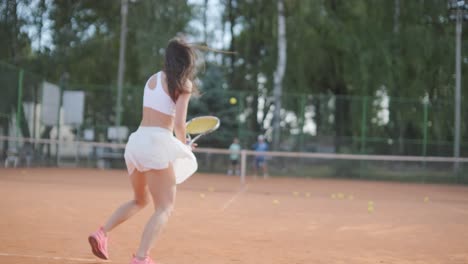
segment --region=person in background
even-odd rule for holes
[[[265,156],[260,152],[262,152],[268,151],[269,145],[268,147],[268,143],[265,142],[265,139],[263,135],[259,135],[257,139],[257,143],[253,144],[253,149],[257,152],[258,152],[255,157],[255,161],[254,168],[255,176],[257,176],[257,171],[261,168],[264,177],[268,177],[267,165]]]
[[[230,154],[230,162],[228,171],[228,175],[234,175],[232,174],[239,175],[240,175],[239,162],[240,153],[241,149],[238,138],[234,138],[229,148]]]

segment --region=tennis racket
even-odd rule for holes
[[[191,145],[202,136],[206,135],[216,130],[220,125],[220,121],[217,117],[213,116],[201,116],[192,119],[186,123],[186,131],[188,139],[189,140],[188,145]],[[191,136],[193,136],[196,135],[192,140]]]

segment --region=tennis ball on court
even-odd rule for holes
[[[298,195],[299,197],[299,192],[295,191],[294,190],[293,195],[297,197]]]
[[[373,206],[369,206],[368,208],[368,212],[371,213],[374,211],[374,207]]]
[[[205,194],[204,193],[200,193],[200,198],[204,199],[205,198]]]
[[[237,103],[237,99],[235,97],[231,97],[229,100],[229,101],[231,105],[235,105]]]
[[[429,201],[429,197],[425,197],[424,200],[424,202],[428,202]]]
[[[311,195],[308,191],[305,195],[306,197],[310,197]]]
[[[338,193],[338,197],[339,199],[343,199],[345,197],[343,193]]]
[[[279,201],[275,199],[275,200],[272,201],[272,203],[276,205],[279,204]]]

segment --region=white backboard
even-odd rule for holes
[[[59,106],[60,90],[58,86],[47,82],[43,82],[42,89],[42,96],[41,107],[42,105],[41,114],[41,122],[46,125],[50,125],[52,126],[57,124],[58,118]]]
[[[89,141],[93,141],[94,139],[94,130],[92,129],[85,129],[83,132],[83,136],[84,140]]]
[[[84,109],[84,105],[85,95],[84,91],[65,91],[63,94],[63,99],[64,119],[64,123],[67,125],[79,126],[83,123]]]

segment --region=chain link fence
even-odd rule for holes
[[[391,155],[432,156],[453,156],[453,101],[432,99],[427,96],[415,99],[391,98],[385,90],[378,91],[375,96],[343,96],[328,94],[289,94],[286,86],[282,99],[280,142],[279,146],[270,146],[270,150],[308,152]],[[61,104],[61,96],[59,102],[50,102],[44,87],[45,80],[41,76],[0,62],[1,101],[0,106],[0,135],[36,138],[57,138],[60,130],[60,136],[78,140],[86,139],[85,133],[92,132],[92,141],[103,142],[112,142],[108,130],[116,124],[116,96],[117,90],[115,85],[100,85],[70,84],[63,80],[57,84],[51,84],[60,94],[66,91],[85,91],[83,122],[77,126],[68,126],[63,123],[63,108],[60,112],[57,105],[46,104]],[[201,96],[193,98],[189,111],[189,118],[201,115],[217,115],[221,120],[221,128],[215,133],[199,142],[201,146],[222,148],[227,148],[235,136],[239,139],[243,148],[251,149],[258,135],[265,135],[268,141],[272,138],[272,126],[274,103],[271,95],[245,91],[231,91],[221,87],[204,91],[202,82]],[[128,129],[129,133],[137,128],[141,119],[143,86],[127,86],[123,88],[121,124]],[[462,122],[462,135],[461,156],[468,156],[468,145],[466,141],[466,127]],[[56,122],[44,121],[50,119],[50,111],[46,108],[55,109],[57,113]],[[462,112],[462,121],[468,109],[465,105]]]

